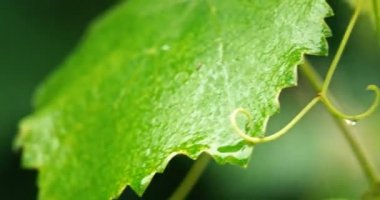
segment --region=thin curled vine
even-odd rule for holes
[[[254,119],[250,112],[243,108],[238,108],[233,111],[230,116],[230,121],[232,126],[236,133],[246,141],[252,145],[262,143],[269,142],[277,139],[285,134],[301,120],[318,102],[322,102],[332,116],[333,115],[337,124],[345,136],[369,181],[370,187],[370,191],[367,193],[378,195],[376,190],[380,190],[380,180],[377,176],[374,168],[359,144],[354,137],[346,127],[342,121],[345,121],[353,124],[369,116],[378,108],[380,101],[380,90],[378,86],[374,85],[368,85],[367,90],[371,91],[376,95],[372,103],[367,110],[359,114],[353,115],[346,114],[335,107],[329,97],[328,93],[328,89],[335,71],[343,53],[350,36],[360,14],[362,7],[362,0],[357,0],[355,10],[351,18],[335,55],[330,65],[324,81],[321,81],[321,79],[309,62],[306,59],[305,62],[301,67],[302,70],[317,91],[317,95],[286,125],[281,129],[275,133],[266,136],[256,137],[246,134],[249,130],[243,131],[239,126],[236,120],[238,114],[244,115],[247,119],[247,128]],[[203,155],[195,164],[183,181],[170,198],[171,200],[184,199],[190,191],[193,186],[209,161],[209,158]],[[376,10],[376,20],[380,20],[378,18],[377,7]],[[378,26],[376,30],[379,35]]]

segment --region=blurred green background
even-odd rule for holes
[[[21,169],[20,164],[20,152],[12,151],[12,142],[17,132],[18,121],[32,111],[31,102],[33,91],[65,58],[75,47],[91,20],[111,7],[117,1],[87,0],[78,1],[70,0],[43,0],[25,1],[0,0],[0,199],[37,199],[36,171]],[[301,122],[284,137],[272,143],[257,146],[247,169],[229,165],[219,166],[213,162],[210,164],[188,199],[329,199],[334,198],[359,199],[368,186],[364,176],[349,147],[327,113],[321,105],[312,110]],[[367,15],[361,15],[332,83],[331,89],[345,111],[355,113],[364,110],[371,102],[373,96],[364,90],[367,84],[380,84],[380,39],[378,39]],[[268,132],[276,131],[289,121],[315,94],[306,79],[300,74],[298,87],[284,90],[281,95],[281,113],[271,119],[268,128]],[[170,164],[165,173],[156,175],[153,181],[144,195],[143,199],[166,199],[179,183],[193,162],[185,157],[176,157]],[[377,111],[373,116],[351,128],[380,170],[380,111]],[[329,39],[331,56],[335,51],[352,12],[351,8],[342,0],[331,0],[330,4],[334,10],[336,16],[326,19],[333,32],[333,37]],[[310,57],[314,65],[321,74],[325,74],[331,58]],[[128,188],[119,199],[137,199],[135,193]]]

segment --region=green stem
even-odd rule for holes
[[[201,175],[206,168],[209,162],[210,162],[210,158],[207,154],[202,154],[195,162],[180,185],[175,191],[169,199],[172,200],[181,200],[185,199],[187,195],[188,195],[195,184],[198,180]]]
[[[350,130],[342,119],[330,112],[329,113],[334,119],[335,124],[339,127],[350,147],[361,167],[366,177],[371,185],[373,185],[380,182],[380,178],[377,176],[375,167],[374,166],[368,157],[363,148],[358,141],[354,135]],[[301,70],[310,82],[316,91],[321,91],[323,83],[321,78],[308,61],[306,60],[304,65],[302,65]]]
[[[357,3],[355,11],[350,20],[340,44],[331,64],[327,73],[325,80],[322,84],[320,94],[321,100],[325,105],[329,111],[331,113],[343,119],[349,120],[354,122],[365,118],[371,115],[376,110],[380,103],[380,90],[377,86],[373,85],[369,85],[366,90],[370,90],[374,92],[376,96],[371,106],[364,112],[360,114],[352,115],[348,115],[338,110],[329,99],[327,94],[330,83],[334,73],[341,58],[350,36],[355,25],[361,10],[362,4],[362,0],[357,0]],[[372,2],[375,3],[377,2]]]
[[[376,39],[380,39],[380,32],[379,28],[380,24],[378,23],[380,23],[379,19],[380,21],[379,15],[378,4],[377,0],[372,0],[372,7],[374,15],[374,16],[376,35],[378,38]]]
[[[347,27],[341,42],[335,55],[327,73],[325,80],[323,83],[321,90],[321,94],[322,96],[326,94],[333,75],[341,58],[349,38],[352,32],[354,25],[355,25],[361,10],[362,4],[361,0],[357,0],[357,3],[354,14],[352,16]]]

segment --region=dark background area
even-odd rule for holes
[[[59,65],[78,43],[86,28],[93,19],[111,7],[118,1],[86,0],[79,1],[69,0],[43,0],[25,1],[0,0],[0,199],[37,199],[37,171],[22,169],[20,165],[20,152],[12,150],[12,143],[17,132],[17,124],[21,118],[32,112],[31,101],[34,89]],[[286,136],[278,141],[256,147],[248,169],[229,165],[221,166],[211,163],[189,197],[191,199],[302,199],[345,198],[358,199],[367,187],[364,177],[348,146],[328,115],[320,105],[306,116],[304,120]],[[367,84],[380,84],[380,54],[379,41],[368,17],[363,14],[355,29],[333,81],[331,89],[345,110],[350,113],[360,112],[370,104],[372,96],[364,90]],[[156,175],[153,181],[144,195],[143,199],[166,199],[180,182],[193,162],[185,157],[175,157],[164,173]],[[307,80],[300,75],[299,87],[284,90],[281,96],[281,113],[270,120],[269,132],[277,130],[297,113],[315,93],[310,87]],[[369,119],[354,127],[354,131],[365,146],[371,158],[380,166],[380,156],[375,152],[380,152],[380,135],[375,131],[379,129],[380,116],[379,111]],[[334,53],[352,12],[349,6],[342,1],[329,1],[336,15],[326,20],[333,31],[333,37],[329,39],[330,55]],[[313,57],[312,60],[316,67],[323,75],[326,71],[331,58]],[[133,199],[138,198],[132,190],[127,189],[119,199]]]

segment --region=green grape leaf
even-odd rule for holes
[[[118,5],[94,22],[81,44],[56,72],[38,89],[34,102],[35,112],[22,121],[16,145],[23,148],[23,166],[39,169],[39,199],[108,199],[117,197],[127,185],[141,196],[155,174],[163,171],[170,159],[179,154],[184,154],[195,160],[203,151],[209,154],[219,163],[227,163],[246,166],[253,148],[235,133],[229,120],[230,115],[238,106],[247,109],[254,117],[248,134],[259,136],[264,134],[267,119],[279,110],[278,97],[281,89],[296,85],[296,66],[302,62],[304,54],[323,55],[327,53],[326,37],[331,33],[323,19],[333,13],[324,0],[240,0],[234,1],[210,0],[128,0]]]

